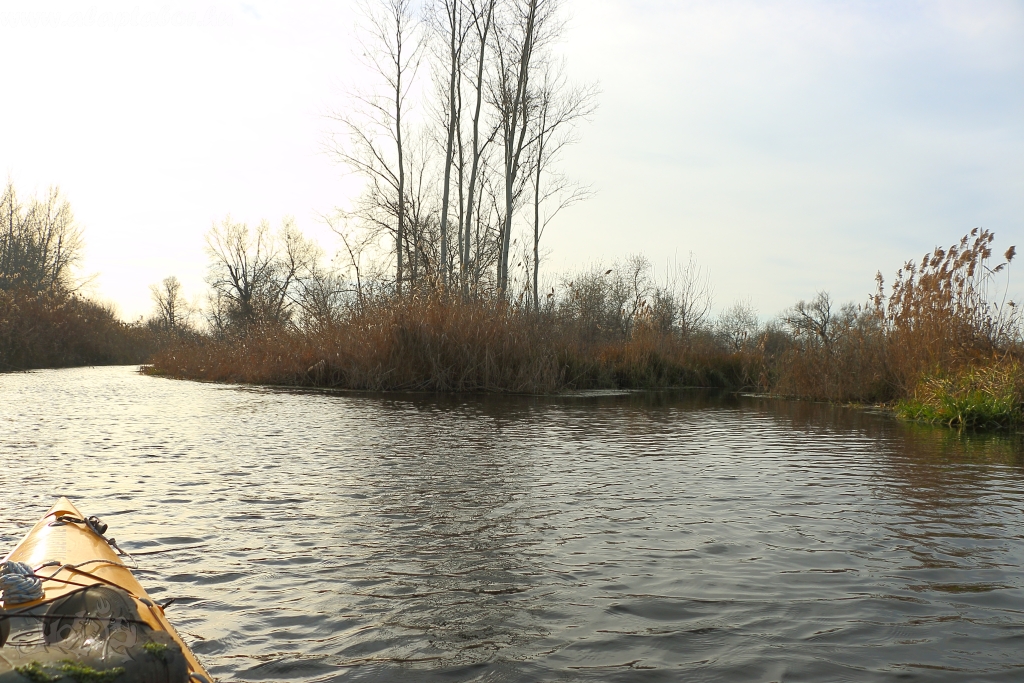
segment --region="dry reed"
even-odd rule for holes
[[[156,342],[152,334],[143,328],[122,323],[110,309],[89,300],[56,292],[17,291],[0,291],[0,370],[19,370],[37,368],[133,363],[141,363],[153,352]]]
[[[155,354],[151,372],[190,379],[368,390],[402,390],[452,392],[485,391],[544,393],[576,388],[699,385],[729,385],[735,382],[737,360],[730,356],[703,350],[677,336],[646,329],[628,337],[583,339],[572,324],[548,312],[536,312],[500,301],[469,300],[432,294],[408,297],[382,296],[365,302],[322,331],[307,333],[281,326],[250,329],[242,333],[179,342]]]
[[[1016,366],[1021,347],[1021,320],[1015,303],[1005,300],[1006,285],[999,281],[1016,253],[1012,246],[1004,254],[1005,262],[990,267],[994,234],[977,228],[947,249],[937,248],[917,262],[910,261],[900,269],[888,295],[881,275],[876,276],[877,292],[865,307],[848,306],[834,313],[825,294],[810,304],[800,303],[788,314],[793,332],[791,343],[773,363],[775,374],[770,389],[781,394],[837,401],[872,402],[901,402],[903,415],[931,419],[926,416],[945,415],[943,404],[963,406],[968,397],[978,405],[979,416],[994,405],[1006,406],[1005,386],[977,378],[1003,376]],[[957,424],[995,422],[980,417],[951,420]]]

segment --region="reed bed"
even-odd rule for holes
[[[863,307],[845,306],[834,312],[823,295],[809,305],[802,302],[787,313],[793,334],[787,349],[772,363],[776,375],[769,389],[785,395],[846,402],[887,403],[905,418],[960,427],[1009,427],[1020,423],[1024,417],[1024,373],[1020,370],[1024,347],[1019,307],[1005,296],[1008,289],[1007,272],[1017,250],[1012,246],[1003,253],[1003,262],[992,266],[994,234],[977,228],[947,249],[939,248],[901,267],[889,291],[878,274],[876,295]]]
[[[647,330],[625,337],[591,337],[549,311],[538,312],[501,301],[464,299],[435,294],[409,297],[381,296],[365,302],[315,333],[285,326],[259,326],[228,334],[179,341],[159,351],[153,358],[151,373],[200,380],[368,390],[409,390],[413,391],[549,393],[567,389],[734,384],[739,362],[728,354],[686,343],[676,335]]]
[[[155,353],[150,373],[200,380],[368,390],[547,393],[571,389],[610,388],[641,389],[688,386],[748,389],[785,396],[842,402],[889,404],[906,418],[963,426],[1007,426],[1022,421],[1021,321],[1014,303],[999,300],[998,281],[1016,253],[1011,246],[1001,264],[991,267],[993,234],[977,229],[948,249],[938,249],[903,267],[888,290],[879,274],[876,295],[863,305],[836,305],[826,292],[799,303],[765,326],[752,311],[739,304],[712,321],[691,287],[656,286],[644,259],[633,258],[608,270],[596,269],[566,278],[541,307],[487,297],[468,298],[431,289],[404,296],[380,292],[351,299],[313,318],[227,324],[209,334],[176,336]]]
[[[111,309],[83,298],[54,291],[35,292],[28,290],[0,291],[0,371],[92,365],[141,363],[150,356],[156,345],[155,337],[146,329],[121,322]]]

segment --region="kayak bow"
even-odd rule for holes
[[[104,538],[105,526],[94,518],[86,518],[70,501],[61,497],[5,559],[0,568],[9,573],[18,572],[20,562],[22,571],[32,570],[26,581],[36,578],[35,593],[6,591],[0,603],[0,683],[20,681],[56,681],[88,679],[116,683],[135,681],[178,683],[212,683],[212,679],[166,618],[162,607],[154,602],[111,547],[114,541]]]

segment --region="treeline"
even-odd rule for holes
[[[82,256],[82,235],[67,201],[55,187],[46,194],[23,203],[9,180],[0,197],[0,371],[48,367],[141,362],[155,350],[154,338],[146,330],[121,322],[109,307],[88,300],[78,295],[72,273]]]
[[[276,234],[264,223],[256,229],[227,221],[208,234],[210,304],[207,314],[209,334],[194,335],[156,354],[153,372],[198,379],[378,390],[553,392],[566,389],[720,386],[828,401],[893,404],[908,417],[959,424],[1014,424],[1020,419],[1024,392],[1020,311],[1014,302],[1005,300],[1007,269],[1016,249],[1006,249],[1001,263],[993,264],[993,233],[976,229],[957,243],[904,265],[888,288],[879,273],[874,296],[862,304],[838,304],[824,291],[764,323],[750,305],[740,303],[713,317],[709,280],[693,261],[675,264],[659,277],[642,256],[562,278],[536,301],[526,292],[514,299],[494,293],[467,296],[434,285],[399,294],[389,282],[348,280],[321,267],[321,252],[287,223]]]

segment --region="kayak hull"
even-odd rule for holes
[[[5,634],[0,632],[0,640],[13,639],[0,649],[0,683],[7,680],[3,669],[26,676],[26,667],[47,665],[44,675],[61,675],[60,665],[68,671],[77,654],[106,662],[117,653],[110,650],[121,647],[121,670],[135,671],[136,664],[166,669],[167,680],[179,679],[177,668],[185,667],[186,680],[202,683],[213,680],[164,615],[164,609],[156,604],[103,536],[86,521],[86,517],[66,498],[60,498],[3,561],[27,563],[43,581],[44,597],[30,602],[7,605],[0,599]],[[145,669],[137,680],[165,680],[164,674],[154,676]],[[29,629],[18,636],[9,634],[17,626]],[[174,658],[184,659],[182,665],[175,664]],[[101,646],[106,650],[97,654],[96,649]]]

